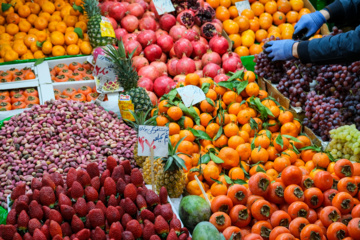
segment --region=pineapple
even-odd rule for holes
[[[84,0],[83,6],[87,15],[88,19],[89,19],[87,25],[88,29],[87,32],[89,36],[92,47],[95,48],[99,46],[104,46],[110,44],[115,44],[116,40],[114,30],[111,24],[106,18],[101,16],[101,14],[99,6],[99,2],[96,0]]]
[[[145,89],[137,86],[138,79],[139,79],[138,75],[136,71],[132,65],[131,59],[136,49],[132,53],[127,56],[123,42],[119,40],[118,45],[118,49],[111,45],[108,45],[104,52],[108,55],[107,56],[114,64],[116,66],[115,71],[120,85],[124,88],[124,92],[120,94],[129,95],[134,106],[135,112],[139,111],[143,111],[145,112],[152,108],[152,104],[150,98],[147,93]]]

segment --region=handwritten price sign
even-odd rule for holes
[[[150,156],[151,154],[151,150],[152,148],[154,152],[154,156],[160,157],[164,157],[168,156],[169,129],[168,127],[148,126],[144,125],[140,125],[139,127],[138,138],[138,155],[141,156]]]
[[[189,106],[194,105],[206,99],[204,92],[198,87],[197,86],[189,85],[190,86],[182,87],[177,89],[178,94],[180,95],[186,107],[191,107]]]
[[[153,0],[153,2],[159,15],[161,15],[165,13],[169,13],[175,11],[175,9],[171,1],[172,0]]]
[[[250,9],[251,8],[249,2],[250,1],[245,0],[243,1],[235,2],[235,5],[238,11],[239,16],[241,16],[242,11],[246,9]]]
[[[94,69],[94,75],[100,78],[104,76],[105,76],[110,79],[116,79],[116,75],[114,69],[115,67],[113,63],[104,56],[102,55],[98,55]]]

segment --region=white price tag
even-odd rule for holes
[[[167,157],[168,155],[169,130],[169,128],[167,127],[149,126],[144,125],[140,125],[139,127],[138,138],[138,155],[141,156],[150,156],[151,154],[151,150],[152,148],[154,152],[154,156],[161,157]]]
[[[108,59],[104,56],[99,54],[96,60],[96,64],[94,68],[94,76],[101,78],[102,76],[106,76],[109,79],[116,79],[116,76],[114,68],[115,68],[114,64]]]
[[[189,106],[194,105],[206,99],[206,97],[204,93],[199,87],[191,85],[183,87],[177,89],[178,94],[180,95],[182,99],[184,104],[187,107],[191,107]]]
[[[246,9],[251,9],[250,4],[248,0],[243,0],[245,1],[240,1],[235,3],[235,5],[238,11],[239,16],[241,16],[242,11]]]
[[[175,9],[171,1],[172,0],[153,0],[153,2],[159,15],[161,15],[165,13],[169,13],[175,11]]]

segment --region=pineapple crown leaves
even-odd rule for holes
[[[182,154],[190,157],[189,155],[181,152],[177,152],[177,150],[180,144],[186,137],[186,136],[181,139],[178,142],[174,148],[169,140],[168,146],[169,150],[168,157],[163,157],[162,160],[165,164],[164,171],[167,171],[178,170],[183,168],[187,169],[185,165],[185,161],[177,155]]]
[[[97,0],[84,0],[84,2],[83,6],[85,10],[87,16],[90,18],[97,15],[101,16],[100,8],[98,7],[99,3]],[[75,10],[77,10],[76,8]]]
[[[156,117],[158,117],[154,115],[154,116],[148,119],[146,119],[152,109],[149,109],[149,110],[145,112],[143,111],[139,111],[135,112],[131,110],[129,110],[135,120],[135,122],[128,120],[124,119],[125,122],[137,131],[138,131],[139,124],[140,125],[144,125],[155,126],[156,124]]]

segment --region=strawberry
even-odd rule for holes
[[[61,227],[58,222],[51,220],[50,222],[49,231],[51,236],[53,237],[58,234],[61,236],[62,236],[62,232]]]
[[[188,236],[187,237],[186,233],[182,233],[179,237],[179,240],[187,240]]]
[[[188,238],[189,234],[189,230],[185,227],[181,228],[181,231],[179,231],[183,234],[184,232]]]
[[[66,205],[61,205],[60,207],[60,211],[62,216],[64,219],[64,220],[68,221],[72,219],[72,217],[75,213],[75,211],[73,207]]]
[[[35,189],[40,190],[42,186],[42,182],[37,178],[33,178],[31,182],[31,190],[34,191]]]
[[[121,206],[116,206],[116,208],[118,211],[120,215],[120,218],[122,218],[122,216],[123,216],[125,212]]]
[[[70,168],[67,174],[66,180],[66,184],[68,188],[71,188],[74,181],[76,181],[77,177],[77,173],[75,169],[76,168]]]
[[[78,198],[76,203],[73,205],[75,206],[73,206],[76,213],[79,217],[85,217],[88,212],[87,210],[87,206],[86,202],[84,198]]]
[[[28,232],[24,234],[23,239],[24,240],[33,240],[33,238],[29,232]]]
[[[35,229],[33,236],[33,239],[36,240],[34,239],[39,240],[47,240],[47,238],[44,234],[43,232],[38,229]]]
[[[94,163],[89,163],[86,168],[86,171],[89,175],[91,179],[92,178],[100,176],[99,168],[97,163],[93,162]]]
[[[64,186],[64,182],[61,174],[57,172],[53,172],[55,173],[50,174],[50,178],[52,179],[56,186],[60,186],[62,187]]]
[[[166,239],[167,240],[178,240],[179,239],[174,229],[171,229]]]
[[[70,199],[71,197],[71,188],[68,188],[65,195],[69,197]]]
[[[51,239],[54,240],[63,240],[63,238],[58,234],[56,235]]]
[[[42,209],[45,219],[48,219],[49,217],[50,211],[51,209],[50,208],[46,206],[42,206]],[[40,219],[39,219],[40,221],[42,220]]]
[[[121,165],[124,167],[125,174],[130,175],[131,173],[131,165],[129,160],[123,160],[125,161],[121,161],[120,164]]]
[[[106,166],[107,170],[111,171],[109,172],[112,173],[114,168],[118,165],[116,160],[113,156],[109,156],[107,157]]]
[[[123,240],[135,240],[134,236],[133,235],[130,231],[124,231],[123,233],[122,231],[121,238]]]
[[[173,218],[170,222],[170,229],[174,229],[178,237],[180,235],[181,231],[181,223],[179,219],[175,218]]]
[[[135,239],[140,238],[142,235],[142,229],[138,221],[136,220],[131,220],[127,223],[126,227],[126,231],[128,231],[132,232],[133,235]]]
[[[155,217],[161,214],[161,206],[163,205],[158,205],[154,208],[153,212],[155,216]]]
[[[59,194],[58,203],[60,205],[65,205],[72,206],[72,203],[70,198],[63,193],[61,193]]]
[[[116,184],[114,180],[110,177],[107,177],[105,180],[104,185],[104,189],[106,197],[107,196],[109,196],[113,194],[116,195]]]
[[[5,240],[12,240],[14,236],[17,231],[15,227],[16,226],[10,225],[0,225],[0,238],[1,238]]]
[[[74,181],[71,188],[71,198],[75,200],[77,200],[79,198],[84,196],[84,191],[83,187],[78,181]]]
[[[62,239],[65,240],[71,240],[69,236],[66,236]]]
[[[124,189],[125,191],[126,184],[124,180],[120,178],[117,182],[116,187],[116,189],[117,193],[118,193],[122,196],[124,193]]]
[[[48,219],[43,226],[42,226],[40,230],[41,230],[41,231],[47,239],[50,239],[50,235],[49,228],[50,222]],[[37,230],[35,230],[34,235],[36,231]]]
[[[71,228],[74,233],[76,233],[83,229],[84,228],[84,224],[81,220],[77,215],[73,215],[71,223]]]
[[[146,193],[146,194],[145,198],[148,205],[149,206],[153,208],[154,207],[160,203],[160,199],[158,195],[153,191],[152,190],[148,190]]]
[[[138,187],[137,191],[138,195],[140,195],[144,197],[144,199],[146,195],[146,191],[149,190],[145,187]]]
[[[96,176],[92,178],[90,182],[90,185],[96,189],[96,191],[99,191],[101,183],[100,182],[100,178],[97,176]]]
[[[17,185],[12,192],[10,197],[12,201],[13,201],[19,197],[20,196],[25,194],[26,186],[27,185],[23,182],[18,183]]]
[[[53,220],[59,223],[60,224],[61,224],[63,220],[62,216],[57,210],[53,209],[51,209],[49,215],[49,220]]]
[[[120,240],[123,238],[121,238],[122,236],[123,228],[119,222],[113,222],[110,227],[109,234],[109,238],[111,238],[116,240]]]
[[[87,212],[88,212],[93,209],[97,208],[96,207],[95,203],[91,201],[92,202],[87,202]]]
[[[141,187],[143,185],[143,181],[144,182],[142,173],[140,172],[138,168],[135,168],[131,170],[131,176],[130,174],[131,183],[132,183],[137,187]]]
[[[43,177],[42,178],[42,184],[43,188],[45,186],[51,187],[54,191],[56,187],[56,186],[53,180],[51,179],[49,174],[48,173],[44,173]]]
[[[57,186],[55,192],[56,198],[60,198],[59,197],[61,193],[63,194],[66,194],[66,190],[61,186],[59,186],[61,185]]]
[[[98,194],[97,190],[93,187],[91,186],[87,186],[85,189],[85,197],[87,201],[94,201],[98,200]]]
[[[161,217],[162,215],[167,222],[171,221],[171,220],[173,217],[173,213],[171,205],[168,203],[169,204],[165,204],[161,206],[161,212],[160,210]]]
[[[119,203],[118,199],[115,199],[117,198],[113,195],[112,194],[109,198],[107,205],[109,206],[113,206],[116,207]]]
[[[150,237],[150,240],[161,240],[161,239],[158,235],[154,235]]]
[[[136,198],[136,204],[139,210],[141,211],[147,208],[147,204],[145,198],[141,195],[137,195]]]
[[[121,217],[120,218],[120,214],[116,208],[116,207],[113,206],[109,206],[106,211],[106,218],[110,226],[113,222],[120,221]]]
[[[152,237],[151,236],[156,234],[155,229],[155,227],[153,223],[147,220],[145,220],[145,224],[143,232],[143,238],[144,240],[148,240]]]
[[[162,238],[166,238],[169,232],[169,226],[165,219],[160,215],[155,218],[155,224],[154,222],[155,228],[156,233],[162,237]]]
[[[84,189],[87,186],[89,186],[91,181],[91,177],[90,176],[86,171],[82,170],[78,170],[77,173],[77,180],[83,187]]]
[[[10,211],[7,216],[6,223],[7,224],[11,225],[15,225],[17,222],[17,214],[15,209],[14,209],[10,210]]]
[[[101,228],[97,227],[96,226],[95,231],[94,229],[91,233],[91,239],[102,240],[106,240],[106,236],[104,231]]]
[[[15,233],[12,240],[23,240],[20,234],[19,233]]]
[[[34,191],[33,189],[33,194],[31,200],[36,200],[34,201],[40,202],[40,190],[36,189]]]
[[[40,202],[42,205],[49,206],[51,208],[53,208],[56,200],[55,194],[52,188],[48,186],[45,186],[41,188],[40,193]]]
[[[134,184],[130,183],[131,184],[126,185],[124,192],[124,198],[129,198],[133,201],[135,201],[137,196],[137,188]]]
[[[150,220],[148,221],[154,222],[155,218],[154,212],[153,214],[150,210],[146,209],[145,209],[141,211],[140,215],[142,220],[145,221],[145,219]]]
[[[88,214],[88,216],[91,226],[94,228],[98,226],[103,229],[105,226],[105,219],[104,212],[100,209],[92,209]]]
[[[106,203],[106,197],[104,188],[103,186],[100,190],[99,195],[99,200],[101,200],[101,201]]]
[[[28,230],[31,235],[33,235],[33,234],[36,228],[37,229],[41,229],[42,226],[40,222],[37,218],[34,218],[30,219],[30,220],[28,224]]]
[[[127,223],[132,220],[132,217],[128,214],[126,213],[122,216],[121,223],[124,228],[126,228]]]
[[[111,177],[111,174],[109,170],[107,168],[102,174],[100,178],[101,187],[102,185],[103,187],[106,178],[109,177]]]
[[[83,229],[77,233],[76,232],[76,236],[75,234],[76,238],[78,238],[78,240],[88,240],[90,237],[90,230],[88,229]]]
[[[30,198],[26,195],[22,195],[17,198],[18,202],[23,202],[27,204],[27,206],[30,202]]]
[[[103,210],[101,211],[105,214],[107,209],[106,206],[102,203],[103,202],[99,200],[96,204],[95,208],[98,209]]]
[[[14,208],[17,214],[19,214],[22,210],[23,212],[23,210],[27,212],[28,210],[28,205],[27,203],[23,201],[19,201],[20,197],[28,197],[25,195],[20,196],[16,201],[17,203],[14,207],[13,205],[13,210]]]
[[[130,175],[125,175],[125,179],[124,179],[126,184],[127,184],[131,183],[131,179]]]
[[[166,187],[162,186],[160,189],[159,198],[160,198],[160,202],[161,204],[165,204],[168,203],[168,193]]]
[[[17,219],[17,225],[19,226],[17,226],[20,231],[26,231],[28,228],[28,224],[30,219],[28,215],[24,209],[19,215]]]
[[[72,230],[70,224],[67,222],[65,222],[61,224],[61,229],[64,237],[65,236],[69,236],[69,238],[72,234]]]
[[[123,198],[120,202],[120,206],[124,209],[126,213],[130,214],[131,216],[135,216],[137,212],[137,208],[133,201],[129,198],[125,198],[123,202]]]
[[[125,175],[124,167],[121,165],[117,166],[116,166],[113,171],[111,175],[111,176],[114,180],[116,183],[120,178],[124,179]]]

